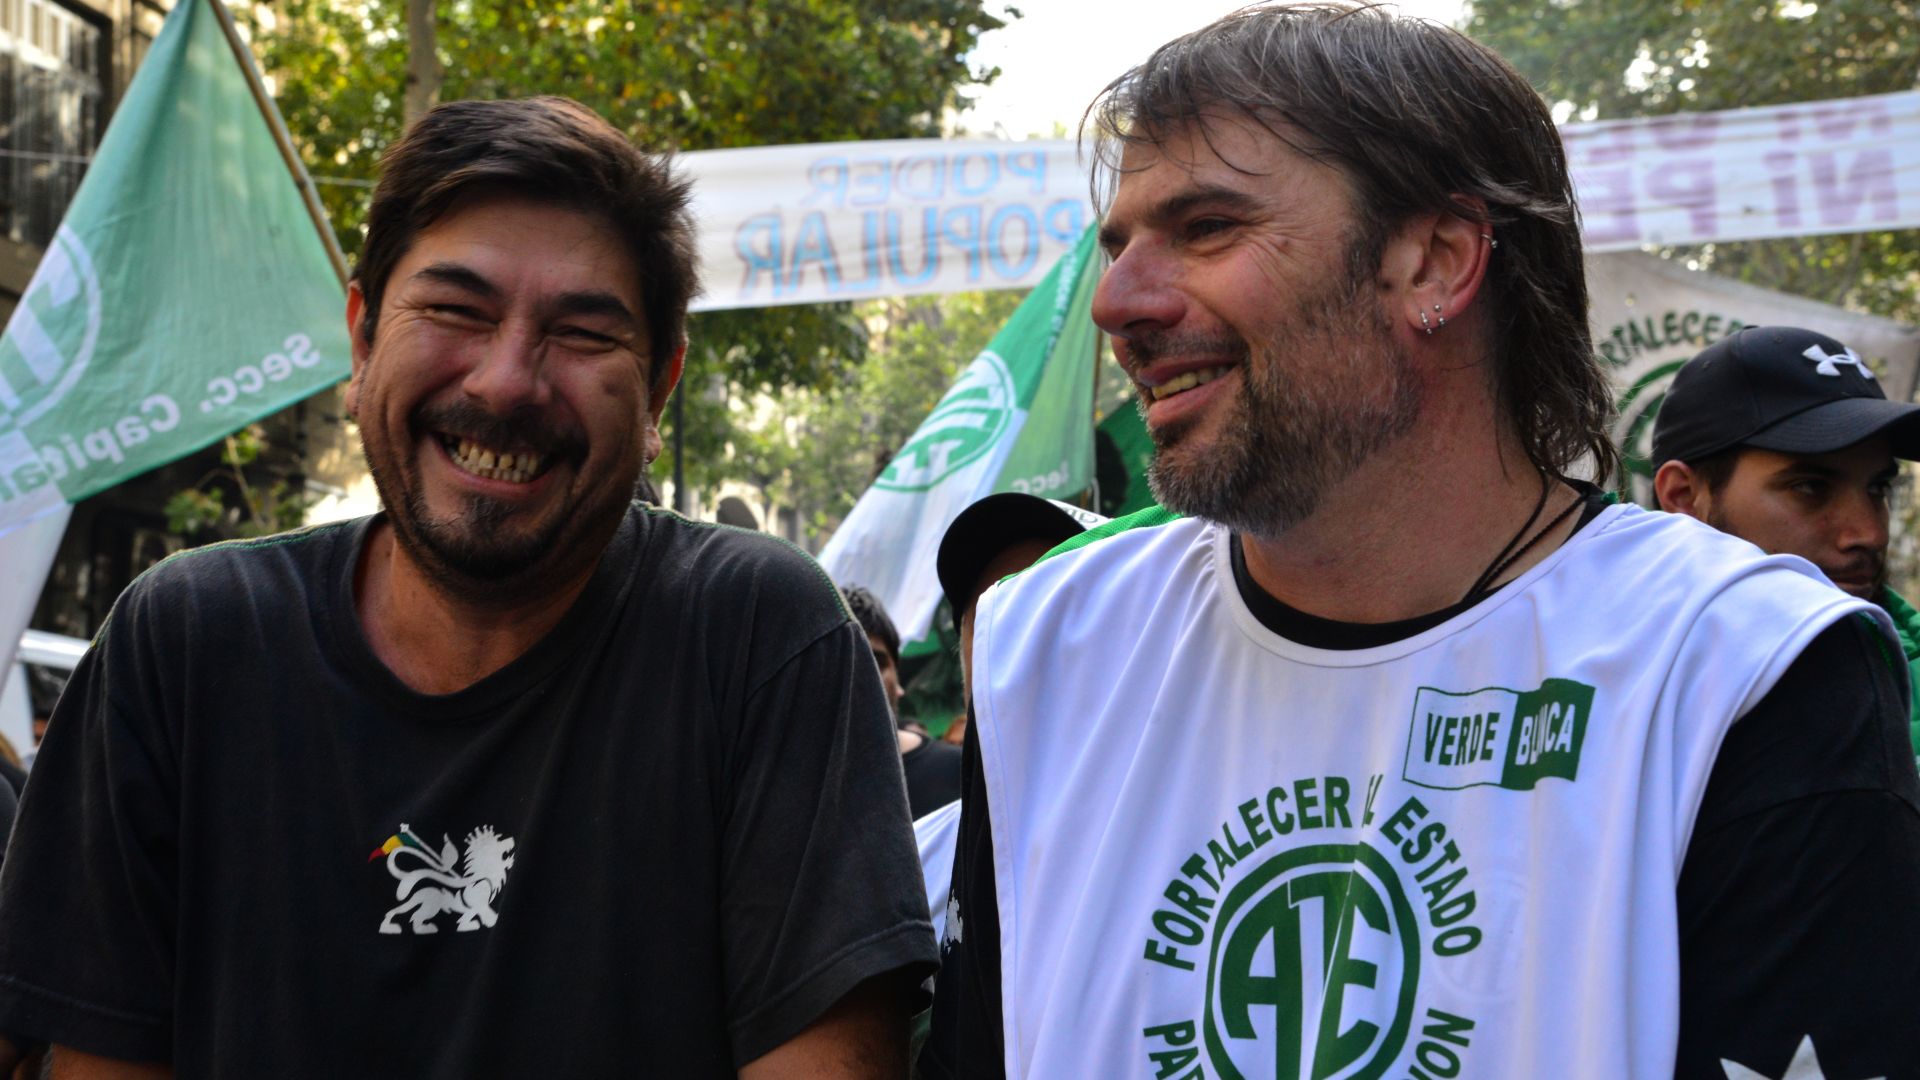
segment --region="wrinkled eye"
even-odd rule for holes
[[[490,331],[494,324],[487,313],[477,308],[459,304],[429,304],[423,306],[432,322],[445,329],[461,333],[482,333]]]
[[[1203,239],[1225,231],[1233,226],[1233,222],[1223,218],[1213,217],[1197,218],[1188,223],[1185,230],[1189,239]]]
[[[618,344],[615,338],[579,327],[565,326],[555,330],[555,336],[566,340],[574,346],[584,348],[607,348]]]

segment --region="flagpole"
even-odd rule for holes
[[[249,50],[240,36],[229,12],[220,0],[207,0],[247,81],[248,86],[301,195],[304,204],[343,288],[348,284],[349,273],[345,258],[312,181],[291,142],[290,137],[260,78]]]

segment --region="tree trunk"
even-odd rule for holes
[[[437,103],[443,75],[436,48],[435,0],[407,0],[408,62],[404,103],[404,122],[409,126]]]

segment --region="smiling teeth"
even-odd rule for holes
[[[1218,378],[1230,371],[1232,366],[1218,366],[1186,372],[1157,386],[1146,388],[1153,401],[1161,400]]]
[[[489,479],[518,483],[528,482],[540,473],[544,464],[543,455],[527,452],[513,453],[497,452],[470,439],[460,439],[456,441],[445,441],[451,457],[458,467],[474,475]]]

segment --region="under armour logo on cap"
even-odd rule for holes
[[[1855,349],[1827,335],[1803,328],[1746,326],[1709,346],[1677,371],[1658,413],[1653,436],[1654,466],[1675,460],[1690,464],[1737,446],[1797,455],[1817,455],[1837,451],[1876,436],[1886,436],[1895,457],[1920,461],[1920,404],[1888,400],[1880,381]],[[1842,366],[1852,366],[1861,378],[1842,378]]]
[[[1816,370],[1819,375],[1833,377],[1840,377],[1839,365],[1852,365],[1859,374],[1870,380],[1875,380],[1875,376],[1851,347],[1845,347],[1840,355],[1829,354],[1820,344],[1813,344],[1804,350],[1803,355],[1817,364]]]

